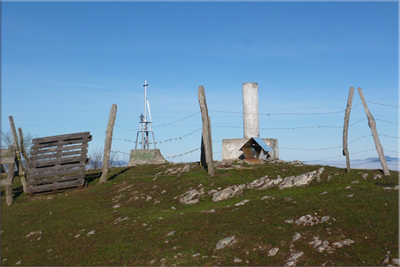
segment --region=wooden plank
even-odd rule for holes
[[[200,108],[202,115],[202,126],[203,124],[202,133],[202,137],[203,139],[208,173],[210,176],[214,176],[214,166],[213,161],[212,146],[211,127],[210,118],[208,115],[208,111],[205,94],[204,88],[203,86],[199,86],[198,91],[198,96]]]
[[[348,148],[348,128],[349,124],[350,114],[354,92],[354,87],[350,87],[350,90],[347,104],[346,108],[344,121],[343,136],[343,155],[347,157],[346,158],[347,172],[350,172],[350,160]]]
[[[73,162],[77,162],[86,161],[87,157],[87,155],[85,154],[80,156],[74,157],[67,157],[59,158],[59,157],[55,159],[50,159],[38,161],[34,159],[31,159],[31,161],[35,162],[35,168],[42,167],[44,166],[58,164],[63,165],[68,164]]]
[[[28,174],[32,177],[36,176],[37,175],[43,175],[48,174],[53,172],[56,173],[64,174],[72,170],[76,170],[81,169],[79,168],[85,169],[85,162],[80,162],[76,164],[63,165],[49,166],[50,167],[40,168],[30,169]]]
[[[66,188],[75,187],[84,185],[84,179],[80,179],[80,180],[71,181],[45,185],[37,186],[33,186],[27,187],[27,193],[34,193],[44,191],[54,190]]]
[[[45,153],[63,151],[70,151],[76,149],[76,150],[81,149],[87,149],[88,147],[88,143],[83,144],[74,146],[56,146],[50,147],[45,149],[41,147],[32,147],[31,150],[31,156],[40,154],[41,153]]]
[[[373,136],[376,149],[377,150],[381,165],[385,176],[390,176],[389,168],[388,168],[384,154],[383,148],[380,142],[377,130],[375,121],[372,115],[369,110],[363,95],[362,90],[361,88],[357,88],[364,107],[368,120],[368,124],[371,130]]]
[[[90,132],[84,132],[80,133],[68,134],[62,135],[52,136],[37,138],[32,139],[32,144],[36,145],[54,142],[63,141],[67,141],[67,142],[72,140],[75,141],[79,139],[80,137],[82,140],[86,139],[90,139]]]
[[[105,183],[107,179],[108,169],[112,143],[112,138],[114,126],[115,121],[117,112],[117,105],[113,104],[110,110],[109,118],[106,131],[106,135],[105,142],[103,159],[102,170],[102,175],[101,175],[99,183]]]
[[[9,157],[10,154],[8,149],[2,149],[0,150],[1,152],[1,157]]]
[[[11,164],[15,163],[15,159],[13,158],[1,158],[0,160],[0,164]]]
[[[51,183],[55,183],[65,181],[70,181],[74,180],[83,179],[85,173],[83,172],[80,173],[75,175],[64,176],[51,178],[38,179],[32,180],[27,181],[27,185],[37,185],[47,183],[45,184]]]

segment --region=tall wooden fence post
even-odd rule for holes
[[[358,92],[362,101],[368,120],[368,124],[372,132],[372,133],[374,140],[375,146],[377,150],[381,165],[383,169],[384,175],[389,176],[390,174],[389,169],[387,165],[386,160],[384,156],[384,152],[381,144],[379,138],[377,130],[375,121],[372,115],[369,110],[363,95],[362,90],[359,86],[358,91]]]
[[[350,87],[350,90],[347,105],[345,113],[344,123],[343,136],[343,155],[347,157],[346,158],[347,172],[350,172],[350,161],[348,147],[348,128],[349,124],[350,114],[354,92],[354,87]]]
[[[102,168],[102,174],[100,178],[100,182],[98,183],[105,183],[107,179],[109,164],[110,154],[111,152],[112,138],[114,126],[117,110],[117,105],[113,104],[111,108],[107,127],[106,134],[104,152]]]
[[[205,151],[201,153],[205,152],[205,156],[208,173],[210,176],[214,176],[214,166],[213,162],[212,145],[211,126],[210,119],[208,115],[208,111],[206,101],[204,87],[199,85],[198,94],[200,108],[202,115],[202,144],[205,144],[202,147]]]
[[[17,160],[16,161],[17,168],[18,174],[20,177],[20,179],[24,189],[25,192],[26,190],[26,185],[25,172],[21,163],[21,152],[20,148],[18,144],[18,138],[14,121],[12,116],[9,116],[10,126],[12,135],[13,143],[15,150]]]
[[[26,163],[26,166],[29,166],[29,156],[28,156],[25,148],[24,139],[23,133],[21,128],[18,128],[18,130],[20,138],[20,145],[21,151]]]

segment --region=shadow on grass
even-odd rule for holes
[[[84,178],[87,184],[89,184],[93,182],[95,180],[100,178],[102,174],[102,171],[97,172],[91,173],[85,175],[85,178]],[[125,172],[131,168],[132,167],[128,167],[124,169],[113,175],[109,178],[106,180],[108,181],[112,180],[118,176],[119,175]]]
[[[118,176],[119,175],[129,170],[131,167],[128,167],[124,169],[117,173],[113,175],[108,179],[107,178],[108,181],[112,180]]]

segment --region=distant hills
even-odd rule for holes
[[[380,161],[379,157],[370,157],[365,159],[359,160],[353,160],[356,161],[361,161],[376,162],[380,162]],[[399,158],[395,157],[385,156],[386,161],[389,162],[398,162],[399,160]]]

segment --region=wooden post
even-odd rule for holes
[[[21,151],[25,160],[26,164],[27,167],[29,164],[29,158],[26,151],[24,143],[24,138],[23,133],[21,128],[18,128],[18,130],[20,138],[20,145]]]
[[[21,152],[20,148],[18,144],[18,139],[16,130],[13,118],[12,116],[9,116],[10,126],[12,135],[13,143],[15,150],[16,158],[17,158],[16,162],[18,174],[19,177],[20,175],[21,182],[25,192],[26,190],[26,184],[25,173],[22,164],[21,160],[21,156],[20,152]]]
[[[112,141],[113,130],[116,117],[117,109],[117,105],[113,104],[111,108],[107,127],[106,134],[104,152],[102,168],[102,174],[100,178],[100,182],[98,183],[105,183],[107,179],[111,149]]]
[[[362,92],[362,90],[359,86],[358,91],[358,92],[362,101],[368,120],[368,124],[371,129],[374,140],[375,146],[377,150],[382,168],[383,168],[384,175],[389,176],[390,176],[389,168],[388,168],[385,157],[384,156],[384,152],[381,144],[379,138],[376,127],[376,124],[374,119],[368,108]]]
[[[207,166],[208,173],[210,176],[214,176],[214,169],[213,160],[212,147],[211,126],[210,119],[208,115],[208,111],[206,101],[204,87],[199,85],[198,94],[200,108],[202,115],[202,143],[205,145],[201,147],[203,147],[205,151],[206,164]]]
[[[354,87],[350,87],[350,90],[347,105],[345,113],[344,123],[343,136],[343,155],[347,157],[346,158],[347,172],[350,172],[350,161],[348,147],[348,128],[350,116],[351,107],[352,105],[352,101],[354,93]]]

